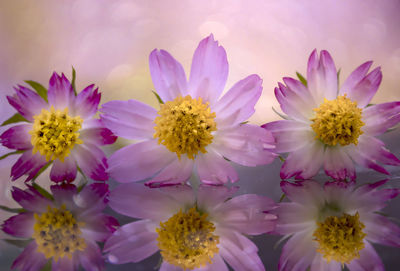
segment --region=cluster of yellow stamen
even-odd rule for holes
[[[329,100],[325,99],[323,103],[319,107],[314,109],[316,113],[315,117],[310,120],[314,123],[310,124],[316,134],[316,138],[321,140],[325,145],[334,146],[338,143],[344,146],[352,143],[356,145],[358,144],[358,138],[363,132],[360,128],[365,125],[362,119],[362,109],[357,107],[357,102],[354,102],[345,96],[339,96],[334,100]]]
[[[35,220],[33,237],[37,244],[37,251],[43,253],[47,260],[52,257],[56,261],[65,256],[72,257],[72,253],[77,250],[83,251],[86,247],[84,239],[80,237],[81,234],[80,227],[84,226],[84,222],[77,222],[71,213],[66,208],[63,204],[59,209],[48,206],[47,212],[40,215],[34,213]]]
[[[211,143],[213,138],[212,132],[217,130],[214,119],[216,115],[212,113],[207,103],[203,103],[202,98],[193,99],[190,95],[183,97],[180,96],[173,100],[160,105],[159,115],[153,122],[157,125],[153,128],[155,129],[154,138],[158,138],[158,143],[166,146],[171,152],[175,152],[180,160],[181,155],[186,154],[190,159],[194,159],[195,155],[199,152],[206,153],[205,147]]]
[[[63,111],[57,110],[56,111],[52,105],[50,111],[43,109],[40,114],[33,117],[34,121],[33,128],[30,132],[31,136],[31,143],[33,146],[33,153],[40,152],[41,155],[45,156],[47,161],[52,160],[59,159],[63,162],[65,157],[69,155],[71,150],[75,144],[79,144],[83,143],[79,136],[78,132],[81,128],[83,120],[78,116],[72,117],[68,115],[68,108],[65,108]]]
[[[193,207],[186,212],[180,211],[171,217],[165,222],[160,222],[160,228],[156,229],[158,236],[157,240],[163,259],[169,263],[179,267],[185,270],[190,269],[198,268],[212,262],[211,260],[216,252],[218,254],[218,249],[219,237],[213,234],[215,227],[213,223],[207,220],[207,214],[205,213],[201,214],[196,207]]]
[[[343,264],[348,263],[353,260],[360,257],[359,252],[364,248],[364,244],[363,240],[366,235],[362,230],[365,226],[359,219],[359,214],[357,213],[354,215],[344,214],[340,217],[332,216],[327,217],[323,223],[317,222],[318,227],[315,231],[313,235],[319,246],[317,250],[329,262],[334,260]]]

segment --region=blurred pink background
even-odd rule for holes
[[[136,99],[155,106],[157,102],[152,93],[153,88],[148,67],[148,54],[155,48],[165,49],[183,64],[188,76],[193,52],[200,40],[211,33],[226,49],[230,66],[227,89],[235,82],[252,73],[258,73],[263,79],[264,92],[257,105],[257,110],[251,121],[258,125],[278,118],[271,110],[271,106],[278,107],[272,91],[283,76],[295,76],[296,71],[305,74],[308,56],[314,48],[329,50],[341,72],[341,82],[355,67],[368,60],[374,60],[374,66],[381,66],[383,71],[383,82],[373,102],[400,100],[400,0],[360,0],[348,1],[326,0],[295,1],[283,0],[276,1],[222,0],[205,1],[191,0],[182,1],[174,0],[135,1],[123,0],[35,0],[1,0],[0,5],[0,123],[14,113],[4,97],[13,93],[13,86],[27,80],[38,81],[47,86],[52,71],[63,72],[71,77],[71,65],[77,70],[77,85],[79,89],[91,83],[98,85],[103,94],[102,102],[117,99]],[[1,191],[0,204],[12,206],[7,188],[11,185],[8,175],[13,158],[0,161]],[[0,155],[9,151],[0,147]]]

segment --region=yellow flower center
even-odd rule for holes
[[[172,101],[169,101],[162,105],[155,120],[155,129],[154,138],[158,138],[158,143],[166,146],[171,152],[175,152],[180,160],[181,154],[186,154],[191,160],[200,151],[206,153],[205,147],[211,143],[213,138],[212,132],[217,130],[214,119],[216,115],[212,113],[208,104],[202,102],[202,98],[192,99],[190,95],[183,97],[178,97]]]
[[[163,259],[169,263],[179,267],[185,270],[197,268],[204,266],[208,263],[210,263],[215,253],[218,253],[218,249],[219,237],[213,234],[215,227],[213,223],[207,220],[207,214],[202,214],[194,207],[193,207],[184,213],[181,210],[170,218],[165,222],[160,222],[160,227],[156,229],[158,236],[157,240]]]
[[[323,223],[317,222],[318,227],[313,234],[319,245],[317,251],[322,254],[325,259],[329,262],[334,260],[343,264],[348,263],[353,260],[360,257],[359,253],[364,247],[363,239],[366,235],[362,230],[365,226],[359,219],[359,214],[357,213],[353,215],[344,214],[340,217],[332,216],[327,217]]]
[[[68,108],[63,109],[65,111],[55,110],[52,105],[50,111],[43,109],[40,114],[33,117],[34,121],[33,128],[30,132],[31,136],[31,143],[33,146],[33,153],[40,152],[41,155],[46,156],[46,161],[59,159],[63,162],[65,157],[69,155],[71,150],[75,144],[80,144],[84,142],[79,137],[78,132],[81,128],[83,120],[80,116],[72,117],[68,115]]]
[[[345,96],[339,96],[334,100],[325,100],[319,107],[314,109],[316,113],[315,118],[310,119],[313,123],[310,125],[316,134],[316,139],[320,139],[325,145],[335,146],[338,142],[343,146],[348,145],[352,143],[356,145],[358,144],[358,137],[364,132],[360,130],[365,123],[361,121],[362,115],[362,109],[357,107],[357,102],[353,102]]]
[[[43,253],[47,260],[53,256],[55,261],[65,256],[72,257],[72,253],[77,250],[83,251],[86,247],[86,244],[84,239],[80,237],[81,234],[80,227],[84,226],[84,222],[77,222],[71,213],[66,208],[63,204],[59,209],[48,206],[46,213],[42,213],[39,217],[35,212],[34,216],[35,220],[33,237],[38,245],[37,251]]]

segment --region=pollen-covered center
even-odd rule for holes
[[[46,259],[53,257],[55,261],[65,256],[72,257],[72,253],[77,250],[83,251],[86,247],[85,240],[81,236],[80,227],[84,226],[84,223],[76,221],[72,214],[66,209],[65,205],[62,205],[59,209],[48,206],[47,210],[48,211],[39,215],[35,213],[34,216],[35,220],[33,237],[37,244],[37,251],[43,253]]]
[[[40,152],[41,155],[45,156],[47,161],[52,160],[59,159],[62,161],[70,154],[70,150],[75,146],[73,145],[83,143],[79,136],[78,132],[81,128],[83,120],[78,116],[72,117],[68,115],[68,108],[65,108],[63,111],[57,110],[56,111],[52,105],[50,111],[43,109],[40,114],[34,116],[34,121],[33,128],[30,132],[31,136],[31,143],[33,146],[33,153]]]
[[[186,212],[179,211],[165,222],[160,222],[160,227],[156,229],[158,236],[157,240],[163,259],[169,263],[185,270],[190,269],[198,268],[207,264],[210,263],[215,253],[218,253],[218,249],[219,237],[213,234],[215,227],[213,223],[207,220],[207,214],[201,214],[194,206]]]
[[[317,222],[318,227],[315,231],[313,235],[318,243],[319,245],[317,251],[322,254],[325,259],[329,262],[334,260],[343,264],[348,263],[353,260],[360,257],[359,252],[364,248],[364,244],[363,240],[366,235],[362,230],[365,226],[359,219],[359,214],[357,213],[354,215],[344,214],[340,217],[332,216],[327,217],[324,222],[321,223]]]
[[[162,104],[155,121],[156,126],[154,128],[155,131],[154,138],[158,138],[158,143],[166,146],[171,152],[175,152],[179,159],[182,154],[186,154],[190,159],[194,159],[195,155],[199,152],[206,153],[205,147],[211,143],[213,138],[212,132],[217,130],[215,120],[216,114],[211,112],[210,108],[207,103],[203,103],[202,98],[193,99],[190,95],[183,97],[180,96],[173,100]]]
[[[325,145],[335,146],[338,142],[343,146],[348,145],[352,143],[356,145],[358,144],[358,138],[364,132],[360,129],[365,123],[361,120],[362,116],[362,109],[357,107],[357,102],[354,102],[345,96],[339,96],[334,100],[325,100],[319,107],[314,109],[316,113],[315,117],[310,120],[314,123],[310,124],[316,134],[316,138],[321,140]]]

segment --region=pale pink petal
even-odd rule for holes
[[[106,242],[104,246],[104,250],[107,254],[107,259],[114,264],[121,264],[131,262],[138,262],[150,256],[158,251],[157,240],[158,235],[155,231],[154,226],[150,226],[148,220],[143,220],[131,223],[130,223],[123,226],[116,230],[110,238]]]
[[[229,270],[226,264],[222,258],[219,254],[215,254],[213,258],[212,259],[212,263],[207,265],[204,267],[193,269],[193,271],[229,271]]]
[[[278,87],[274,89],[275,96],[277,99],[283,112],[292,118],[301,121],[308,121],[314,114],[313,108],[317,108],[319,103],[316,103],[309,90],[299,81],[292,78],[285,77],[283,79],[286,86],[281,83],[278,83]]]
[[[79,261],[84,270],[93,271],[100,271],[104,269],[104,259],[100,249],[98,245],[92,240],[85,240],[86,244],[86,249],[82,252],[78,253],[79,259]]]
[[[84,142],[100,146],[105,145],[112,144],[116,141],[117,137],[108,129],[99,125],[99,127],[95,127],[81,130],[79,138]],[[100,124],[100,120],[95,120],[98,121]]]
[[[210,102],[211,105],[215,103],[221,94],[224,88],[228,74],[228,64],[225,49],[221,46],[219,46],[217,41],[215,41],[212,34],[201,41],[198,46],[194,54],[192,62],[191,70],[188,87],[189,94],[196,98],[198,97],[202,97],[204,102]]]
[[[312,232],[308,231],[304,232],[300,232],[293,235],[287,242],[284,246],[279,260],[278,267],[278,271],[303,271],[307,269],[311,264],[315,256],[316,252],[316,244],[317,243],[313,242]]]
[[[381,244],[389,246],[400,247],[400,227],[392,222],[387,218],[381,215],[370,213],[362,215],[364,216],[362,217],[365,228],[363,232],[367,234],[367,239],[372,242]]]
[[[307,206],[318,206],[324,203],[324,191],[322,186],[315,181],[308,180],[304,181],[293,183],[286,181],[281,181],[280,186],[282,190],[289,199],[294,202]]]
[[[215,120],[219,129],[223,129],[227,127],[235,126],[247,120],[255,111],[254,107],[259,98],[261,94],[262,88],[262,82],[261,78],[257,75],[251,75],[236,83],[216,104],[211,110],[217,114]]]
[[[274,150],[278,153],[283,153],[295,151],[315,141],[315,134],[312,130],[309,123],[305,123],[292,120],[280,120],[264,124],[262,127],[270,131],[275,139],[275,148]]]
[[[355,71],[352,73],[358,73],[352,78],[347,80],[342,87],[340,92],[342,95],[347,94],[347,98],[353,101],[356,101],[358,107],[363,108],[367,106],[377,91],[382,79],[382,73],[379,67],[375,69],[365,76],[365,69],[371,65],[368,61],[359,67],[360,71]],[[361,76],[362,72],[364,75]]]
[[[27,190],[22,190],[16,187],[13,187],[11,191],[12,197],[21,207],[29,211],[31,211],[37,213],[41,213],[46,211],[48,206],[53,206],[53,202],[48,199],[42,196],[37,190],[30,186],[29,185]]]
[[[235,230],[248,235],[256,235],[264,233],[271,232],[275,227],[277,217],[275,215],[266,213],[276,207],[276,204],[270,198],[253,194],[245,194],[233,198],[220,205],[214,209],[211,215],[221,226]]]
[[[77,271],[79,267],[79,259],[77,251],[76,253],[74,253],[71,259],[67,256],[65,256],[62,258],[58,259],[58,261],[55,261],[53,257],[52,260],[52,270],[61,271]]]
[[[371,66],[373,62],[371,61],[367,61],[355,69],[347,78],[344,82],[339,91],[339,95],[344,95],[346,92],[348,96],[350,94],[349,93],[357,84],[363,80]]]
[[[32,212],[27,212],[25,213],[21,213],[17,215],[13,216],[6,220],[5,220],[1,226],[1,229],[6,233],[13,236],[18,237],[27,238],[31,238],[33,233],[33,227],[35,223],[35,220]]]
[[[167,263],[169,262],[163,261],[162,263],[159,271],[184,271],[183,269],[174,265]]]
[[[324,144],[318,141],[314,141],[314,142],[304,146],[301,148],[289,154],[281,169],[280,174],[281,179],[288,179],[294,177],[297,179],[308,179],[316,175],[319,171],[323,163],[324,153]]]
[[[320,58],[318,61],[318,54],[315,49],[310,56],[308,63],[307,72],[307,78],[308,88],[314,100],[318,106],[323,102],[325,98],[329,100],[333,100],[337,97],[338,89],[337,73],[335,65],[332,58],[328,52],[323,49],[320,54]]]
[[[317,205],[305,205],[299,204],[295,202],[280,202],[278,208],[270,212],[278,216],[277,224],[274,232],[282,235],[286,235],[296,233],[302,231],[306,229],[313,229],[315,226],[315,216],[319,211]]]
[[[274,148],[274,138],[270,132],[256,125],[244,124],[228,130],[224,130],[216,133],[213,142],[213,150],[232,161],[239,164],[247,166],[253,166],[269,164],[275,159],[276,155],[270,150]]]
[[[362,115],[362,119],[366,125],[362,127],[362,130],[365,134],[373,136],[381,135],[391,128],[398,124],[400,121],[400,101],[395,101],[397,102],[392,102],[384,103],[376,105],[369,106],[363,109]]]
[[[86,176],[95,180],[102,181],[108,180],[108,176],[106,172],[107,166],[107,159],[104,153],[98,146],[88,143],[83,144],[75,145],[72,154],[80,168]]]
[[[36,271],[41,270],[48,260],[45,258],[44,254],[38,252],[37,250],[37,246],[35,241],[32,241],[27,245],[23,251],[13,263],[11,267],[11,269],[17,269],[21,271]]]
[[[74,100],[72,112],[74,116],[79,116],[83,119],[85,119],[89,118],[93,116],[97,113],[98,108],[101,98],[101,93],[98,92],[98,88],[94,89],[94,84],[90,85],[84,89],[78,94]]]
[[[189,205],[194,203],[193,191],[188,186],[182,185],[167,187],[163,187],[162,189],[150,188],[140,184],[131,183],[129,184],[122,184],[120,185],[112,191],[109,197],[109,205],[112,209],[121,214],[135,218],[141,218],[152,219],[156,221],[161,221],[167,219],[185,206]]]
[[[360,257],[359,259],[355,259],[348,264],[347,265],[350,271],[367,271],[371,270],[378,271],[384,271],[384,266],[380,258],[373,247],[372,246],[369,242],[366,241],[364,242],[365,246],[360,252]]]
[[[193,164],[194,164],[193,160],[186,157],[181,157],[181,159],[175,159],[153,178],[145,184],[152,187],[167,185],[179,184],[186,183],[189,179],[192,174],[193,168]]]
[[[264,266],[262,262],[257,253],[258,249],[256,245],[244,236],[234,231],[224,230],[220,235],[220,254],[223,258],[234,270],[263,271],[265,270]]]
[[[210,149],[206,154],[200,153],[196,158],[196,163],[198,175],[201,182],[208,184],[212,184],[221,185],[229,182],[236,182],[238,179],[238,174],[229,162],[228,162],[221,156],[214,151]]]
[[[108,161],[109,165],[108,171],[110,175],[110,177],[121,183],[134,182],[148,178],[153,176],[177,158],[175,153],[170,152],[164,145],[159,145],[155,139],[146,141],[130,145],[119,150],[112,154]]]
[[[27,150],[32,149],[32,145],[30,140],[31,136],[28,131],[32,130],[32,124],[22,124],[20,125],[16,125],[10,128],[0,135],[0,144],[1,144],[6,147],[11,149],[22,150]]]
[[[11,174],[12,180],[15,180],[19,178],[24,175],[28,175],[27,179],[24,181],[26,182],[32,179],[43,166],[47,163],[45,157],[41,155],[37,151],[37,153],[33,155],[31,150],[26,150],[20,157],[13,166],[11,170]]]
[[[341,265],[342,264],[333,260],[329,263],[325,260],[321,254],[317,253],[312,262],[310,271],[340,271],[342,270]]]
[[[7,96],[7,99],[10,105],[14,107],[21,115],[29,121],[33,122],[33,116],[40,114],[42,109],[47,109],[48,105],[44,99],[42,98],[35,92],[28,88],[22,86],[18,86],[18,88],[14,88],[17,93],[12,96]]]
[[[157,115],[157,111],[153,108],[145,104],[135,100],[130,100],[126,101],[113,101],[103,104],[100,110],[103,113],[100,115],[102,122],[106,128],[110,129],[115,135],[129,139],[148,139],[153,137],[155,124],[153,122]]]
[[[181,96],[183,97],[187,95],[187,82],[185,73],[181,64],[174,59],[167,51],[154,49],[150,54],[149,61],[150,71],[155,90],[162,100],[165,102],[174,100],[176,97]]]
[[[229,188],[225,186],[217,186],[211,185],[201,184],[198,189],[197,194],[197,204],[200,209],[208,210],[212,210],[216,208],[226,200],[232,197],[238,191],[239,187],[235,186]]]
[[[54,202],[55,202],[57,206],[62,206],[60,205],[65,204],[67,209],[71,210],[75,208],[76,208],[76,206],[73,201],[73,197],[77,194],[77,189],[75,185],[67,183],[63,183],[63,184],[54,185],[50,186],[51,192],[54,198]]]
[[[61,160],[57,159],[54,161],[50,172],[50,177],[53,182],[64,182],[62,181],[72,182],[75,180],[77,172],[77,168],[76,161],[72,156],[69,156],[64,159],[64,162],[61,162]]]
[[[326,149],[325,153],[324,162],[324,169],[326,174],[336,180],[344,180],[348,178],[353,181],[356,177],[354,163],[347,154],[341,147],[332,147]]]
[[[48,91],[48,97],[49,105],[54,106],[54,108],[59,110],[63,110],[67,107],[73,106],[75,99],[74,92],[72,86],[69,81],[63,73],[60,77],[55,71],[50,79]]]
[[[101,242],[105,242],[111,234],[113,232],[120,226],[118,222],[114,217],[102,214],[98,214],[84,219],[85,226],[81,228],[82,236],[86,239]]]

